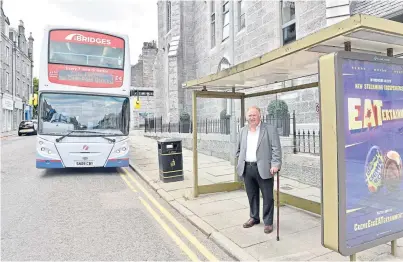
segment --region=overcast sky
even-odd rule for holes
[[[138,57],[141,52],[143,42],[157,40],[158,29],[157,6],[157,0],[3,0],[3,10],[10,20],[11,26],[17,29],[19,24],[19,20],[23,20],[25,27],[26,37],[29,38],[29,32],[32,32],[34,39],[34,76],[38,77],[40,50],[43,34],[43,29],[45,25],[68,25],[104,29],[110,31],[129,35],[131,58],[131,64],[137,63]]]

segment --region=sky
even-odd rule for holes
[[[11,24],[10,26],[18,30],[19,20],[23,20],[25,28],[26,39],[31,31],[34,39],[34,77],[39,77],[39,60],[43,35],[43,30],[46,25],[67,25],[102,29],[113,32],[125,34],[129,35],[131,58],[131,65],[137,63],[144,42],[148,42],[153,40],[157,41],[158,31],[157,0],[3,0],[3,9]]]

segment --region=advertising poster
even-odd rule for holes
[[[69,65],[49,64],[48,67],[49,77],[49,81],[53,83],[85,87],[102,88],[117,88],[123,85],[124,70],[120,70],[103,68],[98,68],[81,66]]]
[[[371,61],[356,60],[344,58],[341,65],[342,82],[343,102],[338,105],[342,107],[342,115],[344,130],[344,142],[344,158],[339,163],[344,163],[345,181],[340,181],[339,187],[345,187],[345,195],[340,197],[345,201],[345,214],[341,214],[345,219],[345,227],[340,229],[345,237],[345,248],[353,249],[371,242],[403,231],[403,177],[402,168],[403,146],[403,66],[375,60]]]

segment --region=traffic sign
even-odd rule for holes
[[[135,109],[140,109],[141,108],[141,104],[140,100],[135,100]]]

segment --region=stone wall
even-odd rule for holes
[[[381,17],[387,17],[399,11],[402,11],[403,7],[403,1],[401,0],[384,1],[372,0],[361,1],[363,0],[359,1],[351,1],[351,15],[358,14],[358,13],[371,15]]]
[[[172,6],[171,13],[172,28],[168,33],[166,27],[166,20],[167,3],[163,1],[158,1],[158,32],[159,37],[158,42],[159,51],[153,70],[159,70],[155,80],[157,104],[156,113],[162,115],[164,119],[177,119],[177,113],[186,112],[191,115],[192,99],[190,91],[183,91],[181,86],[183,82],[218,72],[221,59],[227,59],[231,66],[261,55],[277,48],[281,45],[280,34],[280,4],[270,1],[245,1],[244,5],[246,25],[243,29],[239,27],[239,9],[236,2],[230,4],[230,11],[234,10],[233,25],[230,20],[230,30],[234,29],[234,38],[222,39],[223,7],[221,1],[171,1]],[[318,98],[317,90],[303,90],[287,94],[280,94],[276,96],[254,98],[246,100],[246,106],[259,105],[265,112],[270,101],[276,99],[283,99],[288,104],[291,111],[295,109],[298,113],[297,121],[306,123],[317,122],[315,115]],[[296,12],[297,38],[303,37],[325,26],[326,22],[326,6],[325,1],[305,1],[297,3]],[[221,111],[227,108],[227,99],[198,99],[198,118],[203,119],[219,119]],[[179,46],[174,58],[169,55],[169,47],[174,37],[179,37]],[[212,5],[214,5],[215,15],[215,45],[211,38],[211,23]],[[278,87],[278,85],[260,87],[261,91]],[[236,102],[237,113],[240,117],[240,103]],[[293,81],[293,84],[301,84],[307,81]],[[170,101],[165,101],[168,96]],[[312,100],[302,100],[308,98]]]
[[[139,86],[137,87],[143,86],[143,61],[139,59],[138,63],[132,66],[131,69],[131,86]]]
[[[156,44],[153,40],[153,42],[145,42],[143,47],[142,50],[143,72],[142,79],[143,77],[143,85],[141,86],[148,87],[153,87],[153,66],[157,53],[157,49]]]
[[[292,140],[287,137],[281,137],[282,150],[283,156],[283,167],[282,165],[281,175],[298,181],[307,184],[320,188],[320,157],[309,154],[293,154]],[[198,152],[201,153],[230,161],[230,152],[231,148],[229,135],[211,134],[198,134]],[[146,136],[157,139],[164,138],[178,138],[182,140],[182,146],[187,149],[192,150],[193,146],[193,141],[192,134],[176,133],[155,133],[152,132],[143,134]]]
[[[300,39],[321,29],[322,28],[326,27],[326,1],[295,1],[295,6],[296,28],[297,26],[296,35],[297,39]]]
[[[154,87],[154,63],[155,63],[158,51],[155,40],[151,42],[143,42],[142,52],[137,63],[131,66],[131,86],[142,87]]]

